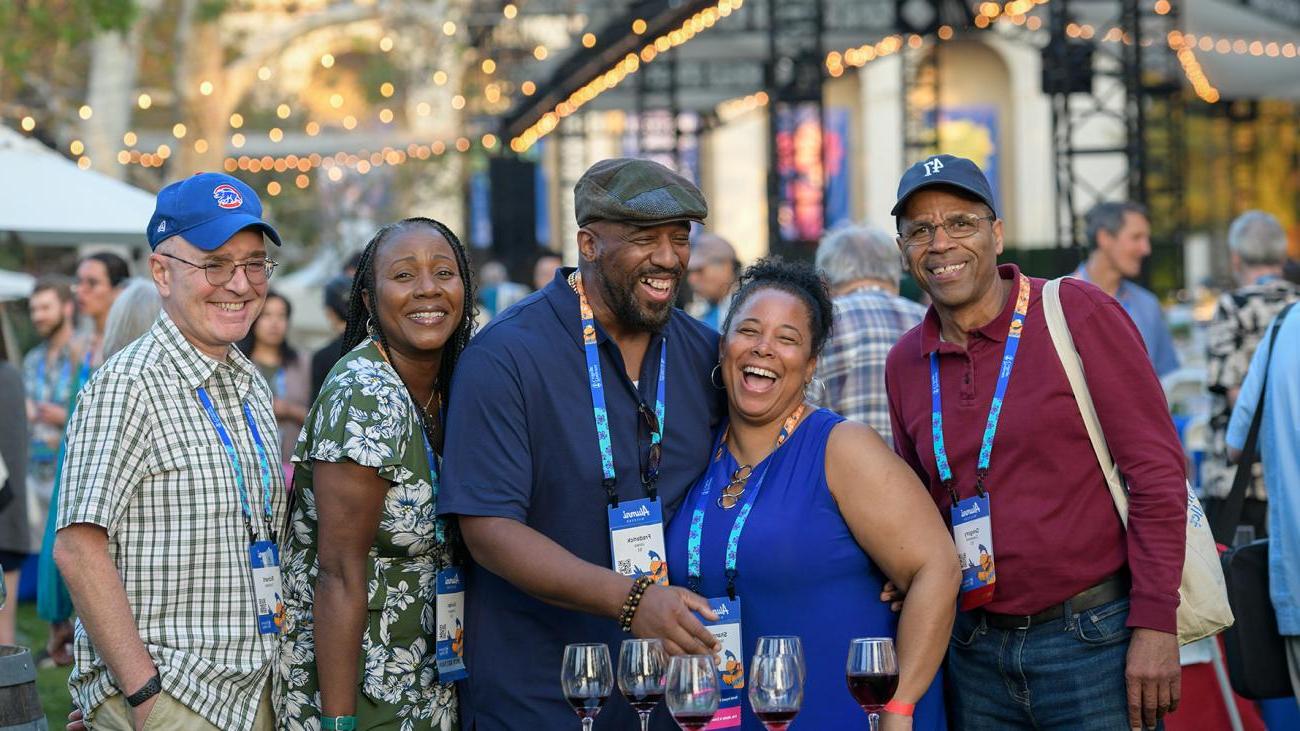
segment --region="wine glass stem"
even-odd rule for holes
[[[641,731],[648,731],[648,723],[650,715],[650,712],[639,712],[639,716]]]
[[[581,719],[583,731],[590,731],[593,727],[594,719],[589,717]]]
[[[870,731],[878,731],[880,718],[879,714],[874,712],[869,712],[868,716],[869,718],[869,727]]]

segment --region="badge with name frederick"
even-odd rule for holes
[[[253,581],[255,606],[259,634],[279,634],[282,628],[285,612],[283,597],[278,548],[274,542],[263,540],[250,543],[249,552]]]
[[[745,684],[745,672],[742,659],[743,655],[741,632],[741,606],[739,600],[731,600],[725,596],[708,599],[710,609],[719,617],[715,623],[699,617],[721,645],[720,660],[718,667],[720,682],[720,700],[719,709],[706,729],[738,728],[741,724],[741,697]]]
[[[620,574],[634,579],[649,574],[657,584],[668,585],[668,579],[661,504],[657,499],[626,500],[608,508],[608,515],[613,569]]]
[[[962,571],[959,610],[967,611],[988,603],[993,597],[996,579],[993,546],[991,534],[991,513],[989,496],[985,494],[960,501],[950,508],[952,519],[952,531]]]
[[[464,662],[464,603],[465,595],[463,575],[459,567],[448,567],[438,572],[436,580],[436,659],[440,682],[452,682],[467,678],[468,674]]]

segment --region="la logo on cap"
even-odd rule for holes
[[[229,184],[222,184],[213,189],[213,197],[216,201],[218,206],[224,209],[232,209],[239,208],[243,202],[241,195],[236,188]]]
[[[932,175],[937,173],[944,168],[942,161],[936,157],[937,158],[932,158],[924,163],[924,167],[926,171],[926,177],[930,177]]]

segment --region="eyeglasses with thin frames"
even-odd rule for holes
[[[162,256],[176,260],[194,268],[203,270],[208,283],[213,286],[222,286],[229,282],[238,268],[243,267],[245,271],[245,275],[251,284],[261,284],[266,282],[273,273],[278,263],[270,258],[255,259],[237,263],[229,261],[213,262],[206,264],[197,264],[176,256],[162,252],[157,252]]]
[[[971,214],[957,214],[947,218],[937,225],[923,222],[913,224],[904,231],[899,232],[899,238],[907,247],[928,246],[934,242],[937,229],[942,228],[950,239],[962,239],[971,237],[979,231],[981,221],[995,221],[997,216],[978,216]]]

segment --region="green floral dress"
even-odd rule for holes
[[[283,539],[282,557],[286,615],[280,646],[277,718],[282,731],[319,730],[319,691],[314,642],[313,597],[319,567],[317,558],[318,522],[312,479],[312,461],[333,462],[351,461],[374,469],[390,483],[375,541],[369,553],[367,625],[363,636],[356,715],[359,729],[399,729],[403,731],[450,731],[459,728],[454,685],[439,682],[435,657],[436,573],[450,561],[448,546],[435,540],[437,486],[431,483],[420,422],[402,381],[369,339],[350,351],[335,365],[311,409],[293,455],[295,492],[291,529]]]

